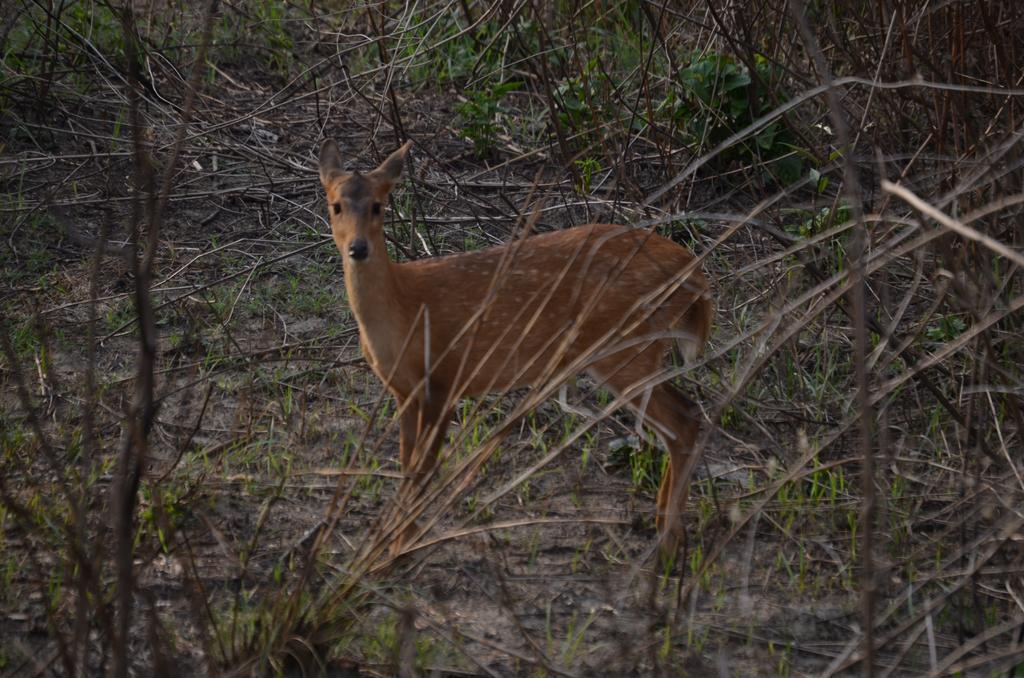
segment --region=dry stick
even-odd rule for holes
[[[833,79],[827,63],[806,21],[806,6],[802,0],[790,0],[789,7],[805,47],[809,52],[825,85],[829,111],[841,152],[845,155],[843,178],[843,186],[855,226],[850,258],[854,335],[854,368],[858,407],[860,411],[859,435],[860,452],[863,462],[861,473],[862,507],[860,519],[861,525],[861,592],[864,657],[863,673],[868,678],[874,675],[874,612],[876,588],[874,557],[875,484],[872,432],[874,418],[870,403],[867,363],[866,295],[865,288],[867,283],[865,262],[869,241],[864,222],[861,188],[852,156],[853,148],[849,126],[845,118],[836,88],[831,86]]]
[[[26,203],[22,205],[0,207],[0,213],[22,212],[28,209],[37,209],[44,205],[51,205],[57,207],[80,207],[86,205],[108,205],[116,203],[131,202],[132,196],[102,196],[91,198],[80,198],[61,201],[50,201],[42,199],[34,203]],[[241,185],[217,189],[179,192],[169,196],[176,201],[197,200],[218,196],[247,195],[254,195],[262,197],[266,195],[277,195],[264,186]],[[307,167],[289,167],[290,170],[308,171]],[[296,183],[305,180],[295,179]]]
[[[309,551],[304,569],[292,594],[284,604],[284,609],[277,619],[272,638],[287,643],[300,614],[302,602],[301,597],[305,584],[311,580],[318,554],[325,545],[328,536],[333,530],[354,489],[354,483],[346,483],[347,474],[339,477],[323,521],[324,528],[317,534]],[[389,541],[378,534],[376,541],[364,546],[354,557],[353,561],[340,588],[326,593],[322,602],[318,602],[322,617],[323,608],[333,607],[349,596],[369,570],[371,564],[381,553]],[[383,389],[371,410],[368,424],[363,430],[355,448],[357,452],[351,455],[346,471],[351,471],[354,467],[359,451],[363,450],[372,425],[386,396]],[[419,318],[417,316],[404,340],[399,353],[403,354],[407,350]],[[333,620],[329,619],[315,629],[321,636],[330,633]],[[379,517],[375,524],[381,524],[383,518]],[[411,406],[412,398],[404,406]],[[395,424],[393,419],[388,430]],[[399,418],[404,408],[399,413]],[[283,637],[282,632],[288,637]]]
[[[989,151],[976,165],[977,169],[972,172],[968,171],[958,183],[938,202],[938,206],[946,206],[964,193],[977,189],[981,179],[987,175],[997,179],[1001,175],[995,174],[995,168],[1000,167],[1005,175],[1010,175],[1020,168],[1020,161],[1013,157],[1008,161],[1004,157],[1012,151],[1017,151],[1024,134],[1024,122],[1007,135],[1005,139],[997,146]]]
[[[153,266],[159,241],[161,218],[171,191],[177,157],[190,119],[212,32],[212,14],[217,0],[210,0],[203,15],[203,32],[191,79],[185,94],[180,123],[165,169],[161,190],[154,203],[147,204],[149,219],[147,241],[142,262],[133,256],[136,273],[136,304],[140,327],[140,349],[138,361],[136,391],[128,418],[128,426],[119,456],[117,478],[112,493],[115,529],[117,584],[118,631],[115,635],[113,675],[118,678],[127,677],[129,661],[128,651],[131,613],[134,600],[133,543],[133,522],[136,497],[147,454],[148,437],[156,412],[154,375],[157,347],[154,310],[150,294]],[[152,199],[151,169],[145,153],[139,98],[140,79],[134,19],[130,8],[124,8],[121,18],[128,55],[130,74],[128,89],[136,168],[136,195],[133,203],[132,240],[136,243],[142,219],[140,190],[146,186]]]
[[[916,645],[920,638],[926,631],[930,631],[932,627],[929,623],[919,625],[915,630],[910,632],[895,657],[889,660],[889,666],[880,673],[881,678],[887,678],[897,671],[912,648]],[[842,652],[835,656],[829,667],[833,667],[847,661],[856,649],[856,645],[849,642]],[[938,662],[934,653],[930,653],[930,661],[933,666]],[[914,589],[914,584],[908,585],[908,590]],[[821,675],[830,675],[828,670]]]
[[[991,391],[989,391],[984,394],[989,405],[989,409],[992,414],[994,427],[1007,463],[1018,483],[1020,491],[1024,492],[1024,477],[1022,477],[1021,472],[1011,456],[1003,432],[1002,427],[999,422],[998,415]]]
[[[131,261],[136,279],[135,300],[140,332],[140,345],[136,371],[136,389],[119,453],[111,500],[114,517],[114,553],[117,581],[117,626],[112,642],[114,656],[112,674],[117,678],[126,678],[128,674],[128,640],[131,612],[134,600],[134,580],[132,539],[135,495],[141,467],[142,446],[147,440],[140,429],[145,427],[144,418],[153,402],[153,372],[156,348],[151,342],[155,341],[155,329],[152,322],[151,300],[145,277],[140,270],[137,252],[139,232],[143,218],[142,193],[152,196],[151,168],[145,156],[137,81],[138,63],[130,10],[125,9],[121,18],[133,81],[128,84],[129,122],[133,137],[135,189],[131,197],[132,212],[130,232]]]
[[[1024,268],[1024,255],[1019,252],[949,216],[924,201],[907,189],[899,185],[883,180],[881,186],[883,190],[903,200],[915,209],[934,220],[946,228],[967,239],[977,242],[986,248],[1008,259],[1019,266]]]
[[[978,87],[936,82],[919,79],[890,82],[884,82],[860,77],[849,76],[834,79],[829,82],[810,89],[769,112],[728,137],[707,153],[694,160],[671,180],[652,193],[644,200],[644,204],[652,204],[717,156],[741,140],[760,131],[785,114],[807,101],[814,99],[828,91],[855,85],[878,89],[891,90],[910,88],[923,88],[957,92],[1006,96],[1024,97],[1024,89]]]
[[[421,500],[407,511],[403,519],[389,531],[389,534],[408,526],[417,516],[421,515],[427,505],[440,505],[430,524],[420,531],[420,536],[433,525],[442,513],[464,490],[469,481],[477,472],[507,433],[511,425],[525,414],[527,410],[533,407],[532,401],[545,399],[553,393],[554,389],[571,374],[578,372],[593,355],[621,327],[609,329],[605,339],[595,343],[591,350],[578,358],[574,364],[567,366],[551,379],[551,373],[557,367],[558,359],[568,348],[569,338],[565,339],[556,354],[548,363],[546,370],[549,376],[546,382],[548,386],[540,389],[524,402],[520,406],[496,431],[481,447],[479,451],[453,472],[453,478],[457,479],[463,473],[459,486],[453,492],[449,486],[443,501],[437,502],[437,496],[445,488],[439,488],[430,495],[421,495]],[[666,288],[682,284],[702,259],[696,259],[692,264],[664,284]],[[459,337],[472,329],[487,310],[495,295],[491,295],[476,315],[467,322],[460,332]],[[378,535],[378,541],[369,547],[369,552],[364,551],[366,558],[358,559],[363,567],[370,564],[375,554],[380,552],[385,543]],[[616,408],[628,403],[636,393],[648,385],[642,384],[624,394],[616,402]],[[356,577],[352,577],[341,592],[342,596],[347,594],[351,587],[362,573]],[[514,246],[509,248],[506,258],[514,256],[518,248]],[[495,283],[499,278],[503,266],[496,270]],[[563,277],[567,273],[573,262],[569,261],[563,273]],[[531,326],[538,319],[539,308],[530,323]],[[624,324],[629,314],[620,320],[620,326]],[[588,309],[596,302],[592,297]],[[535,355],[531,362],[538,360],[541,356]],[[641,307],[643,302],[638,300],[636,307]],[[452,349],[451,344],[446,348],[446,352]],[[736,226],[729,232],[733,232],[740,227]],[[417,388],[423,388],[423,379],[420,384]],[[553,337],[551,341],[556,341],[559,337]],[[572,260],[579,256],[579,251]],[[452,343],[458,342],[458,337]]]
[[[984,322],[972,328],[945,347],[940,355],[934,356],[933,364],[937,364],[968,344],[971,339],[989,329],[992,325],[1024,308],[1024,294],[1016,299],[1003,312],[993,312]],[[859,641],[855,638],[848,647],[846,652],[842,653],[824,675],[831,675],[835,672],[847,669],[862,659],[861,655],[848,659]],[[880,386],[872,401],[872,405],[876,405],[883,399],[898,389],[913,375],[909,374],[904,378],[896,378]],[[837,439],[853,422],[850,418],[833,435],[826,439],[810,454],[801,459],[794,468],[801,467]],[[746,523],[750,516],[759,512],[783,485],[792,481],[799,475],[790,473],[770,490],[768,497],[746,515],[734,531],[738,531],[738,527]],[[877,621],[881,626],[898,610],[903,608],[905,602],[901,600],[892,602],[888,610],[883,613]],[[892,632],[886,637],[878,641],[877,647],[883,647],[909,627],[910,622],[905,622],[902,628]],[[979,544],[985,543],[990,539],[986,534],[978,538],[977,543],[965,550],[973,552]],[[714,562],[722,551],[717,547],[707,562]],[[965,582],[975,573],[981,569],[982,562],[974,566],[974,571],[965,577]],[[947,562],[952,563],[960,558],[962,554],[958,553],[949,557]],[[914,618],[919,619],[932,609],[928,609]],[[925,369],[928,365],[917,364],[916,368]],[[994,555],[994,550],[989,556]]]
[[[583,370],[589,364],[601,357],[600,352],[613,339],[629,330],[626,322],[633,312],[644,308],[644,299],[640,299],[619,321],[572,362],[556,372],[558,366],[576,335],[576,331],[569,331],[564,337],[552,336],[547,346],[554,349],[544,371],[545,376],[536,381],[545,385],[535,390],[500,424],[475,455],[471,455],[452,471],[453,480],[462,476],[454,493],[448,488],[438,488],[432,494],[424,496],[407,517],[406,523],[419,516],[428,505],[439,507],[429,522],[420,532],[420,537],[437,522],[442,514],[465,490],[472,479],[518,420],[528,412],[553,394],[567,379]],[[547,295],[538,306],[525,331],[508,351],[507,364],[522,338],[537,321],[549,301],[554,290],[583,251],[582,245],[568,261],[557,282],[548,288]],[[653,294],[676,289],[686,281],[706,253],[664,283],[663,288],[654,290]],[[626,405],[652,383],[643,382],[621,394],[610,407],[609,412]],[[664,336],[645,336],[617,343],[606,353],[611,354],[637,343],[646,343]],[[588,303],[580,312],[580,318],[585,318],[591,313],[600,296],[599,288],[588,299]],[[546,354],[547,349],[537,352],[520,370],[522,374]],[[496,341],[487,355],[491,355],[512,330],[506,329],[505,333]],[[523,306],[523,310],[534,307],[536,297],[544,290],[539,290],[535,298]],[[477,374],[487,360],[485,356],[469,378]],[[603,282],[602,287],[613,284],[614,278],[610,277]],[[473,514],[474,518],[490,502],[486,502]],[[619,273],[634,255],[623,260]],[[558,448],[558,454],[568,448],[567,444]],[[657,375],[649,381],[658,382],[662,381]],[[593,420],[579,435],[597,422]],[[542,463],[546,463],[554,457],[549,455]],[[593,257],[594,247],[601,246],[599,241],[590,251]],[[493,299],[487,299],[485,303],[487,308]],[[494,280],[501,274],[500,266]],[[653,308],[648,308],[647,313],[653,312]],[[736,226],[729,233],[733,232],[740,227]]]
[[[101,223],[101,228],[96,244],[90,274],[87,336],[86,341],[86,365],[84,380],[86,403],[83,413],[83,443],[84,453],[80,461],[80,480],[79,495],[73,508],[78,538],[82,540],[82,550],[87,551],[84,545],[88,528],[86,513],[87,482],[99,460],[100,451],[95,430],[95,417],[97,405],[96,384],[96,347],[97,299],[99,292],[99,275],[104,252],[111,228],[112,217],[108,210]],[[78,599],[76,603],[75,645],[77,664],[82,667],[86,666],[88,645],[87,640],[88,630],[86,588],[88,571],[83,567],[78,576]],[[111,624],[104,605],[96,605],[103,617],[109,632]],[[97,538],[93,545],[94,558],[100,553],[101,538]]]
[[[997,637],[1014,630],[1024,623],[1024,615],[1018,615],[1008,620],[988,628],[960,645],[942,660],[937,666],[933,667],[928,676],[933,677],[962,674],[966,672],[967,661],[957,665],[957,661],[976,648]],[[978,657],[974,661],[984,664],[990,661],[990,657]],[[1015,651],[1024,651],[1024,648],[1019,648]]]
[[[160,303],[153,308],[154,312],[164,308],[199,292],[207,290],[244,275],[250,275],[252,271],[270,266],[281,261],[332,242],[331,236],[326,236],[317,242],[303,246],[273,258],[258,263],[222,277],[214,281],[195,287],[184,293]],[[119,335],[132,326],[137,321],[133,319],[124,323],[100,339],[100,343],[104,343],[111,338]]]
[[[881,339],[868,358],[868,368],[874,370],[891,345],[890,340],[897,336],[898,328],[903,322],[907,312],[912,302],[918,295],[920,286],[924,279],[924,270],[925,260],[924,256],[918,256],[916,260],[913,278],[901,301],[890,314],[891,319],[880,335]],[[902,342],[903,346],[897,346],[895,351],[889,354],[890,359],[896,356],[915,339],[919,336],[919,332],[914,332]],[[937,303],[924,315],[929,318],[937,307]],[[886,361],[882,367],[887,367],[892,362]],[[939,299],[944,298],[944,292],[938,295]],[[923,329],[923,321],[917,326]]]
[[[985,565],[1000,551],[1004,544],[1013,542],[1024,524],[1024,517],[1010,513],[1001,525],[995,526],[988,532],[975,538],[964,550],[974,554],[971,566],[951,585],[943,583],[942,594],[929,599],[922,605],[918,605],[915,614],[892,627],[879,641],[879,647],[883,647],[910,629],[914,625],[931,617],[948,598],[972,582]],[[822,674],[829,676],[845,671],[863,658],[855,655],[852,659],[834,663]],[[881,615],[880,622],[884,622],[908,604],[904,596],[892,602],[887,610]],[[941,570],[962,559],[963,552],[957,552],[947,557],[937,569]],[[981,549],[989,544],[986,550]]]
[[[631,392],[621,396],[594,420],[587,422],[561,445],[514,479],[497,490],[484,500],[480,508],[467,521],[472,519],[493,502],[513,489],[532,474],[561,454],[601,419],[628,402],[633,393]],[[499,438],[504,435],[503,427],[509,426],[526,411],[546,399],[549,394],[542,392],[533,392],[517,411],[507,417],[505,422],[492,435]],[[789,312],[812,299],[840,280],[843,276],[837,275],[831,280],[805,295],[789,306]],[[469,458],[464,461],[464,465],[471,465],[468,471],[470,476],[483,463],[492,450],[488,445],[494,441],[489,439],[484,442],[480,453],[481,459]],[[747,222],[742,220],[717,239],[716,243],[697,260],[702,260],[711,250],[720,245]],[[722,355],[743,340],[764,331],[766,325],[762,325],[718,351],[715,355]],[[771,198],[757,208],[749,218],[771,203]],[[658,219],[641,223],[645,227],[663,221]],[[439,491],[428,500],[448,499],[448,497],[441,497]],[[464,466],[453,470],[453,477],[464,472]],[[669,375],[673,377],[683,373],[686,367]],[[708,358],[692,366],[697,367],[713,358]],[[578,367],[568,366],[565,371],[567,373]],[[695,451],[693,457],[699,456],[699,451]],[[685,278],[685,270],[680,277]],[[637,385],[642,389],[643,385]]]
[[[728,395],[718,405],[719,410],[731,403],[760,366],[791,339],[799,330],[849,292],[850,282],[834,287],[846,278],[846,274],[836,274],[829,279],[813,288],[785,306],[775,317],[775,324],[781,318],[826,293],[831,288],[836,287],[803,315],[804,317],[787,326],[782,336],[769,347],[765,339],[763,348],[755,352],[756,358],[745,370]],[[783,486],[799,476],[800,468],[806,465],[822,450],[829,446],[854,422],[850,418],[838,428],[834,435],[824,441],[815,449],[810,450],[792,465],[790,472],[765,491],[764,499],[733,524],[729,533],[706,557],[701,569],[687,587],[682,598],[721,555],[727,545],[750,519],[754,515],[760,512]],[[888,263],[917,249],[939,236],[941,231],[923,235],[883,257],[877,254],[869,263],[866,271],[869,275]],[[726,354],[741,342],[752,336],[765,334],[771,322],[770,318],[743,336],[735,338],[702,362],[706,362]],[[1015,301],[1004,314],[991,318],[987,324],[979,328],[975,327],[959,337],[957,342],[966,342],[977,332],[981,331],[1024,305],[1024,295]],[[925,369],[940,362],[945,354],[932,363],[916,365],[917,369],[889,382],[892,388],[900,386],[909,378],[916,377]],[[882,385],[872,405],[876,404],[890,392]],[[958,343],[948,351],[958,350],[962,344]]]
[[[993,656],[977,657],[973,659],[964,661],[951,667],[950,672],[943,675],[980,675],[973,670],[986,665],[986,675],[1012,675],[1015,670],[1019,670],[1021,663],[1024,658],[1024,648],[1019,645],[1012,645],[997,655]],[[1001,664],[992,664],[999,659],[1005,659]]]
[[[389,510],[379,516],[376,525],[386,527],[376,534],[376,540],[367,543],[356,560],[364,559],[368,565],[382,553],[383,549],[399,532],[407,527],[423,511],[405,511],[403,520],[403,509],[396,500],[391,506]],[[506,260],[514,257],[514,253],[518,251],[518,247],[514,246],[508,250],[499,263],[484,303],[477,313],[463,328],[458,336],[460,337],[468,331],[475,332],[476,323],[485,316],[493,299],[494,287],[500,278],[501,273],[506,267]],[[394,423],[402,417],[409,407],[413,406],[414,398],[410,397],[399,409],[388,428],[389,431]],[[411,337],[411,333],[415,328],[424,309],[422,307],[409,333],[405,339],[400,354],[404,355]],[[537,214],[535,211],[524,223],[524,238],[536,220]],[[424,388],[429,375],[425,375],[414,388],[414,393]],[[386,394],[382,392],[374,409],[375,413],[381,401]],[[360,449],[369,430],[367,426],[360,442]],[[393,375],[389,375],[385,382],[389,382]],[[446,398],[452,399],[452,394],[447,394]],[[442,355],[447,355],[447,349]],[[436,436],[436,431],[431,434]],[[448,346],[449,351],[452,345]]]
[[[524,223],[521,235],[504,253],[495,271],[484,299],[479,309],[465,324],[457,335],[441,354],[438,360],[442,360],[462,337],[469,334],[471,345],[475,338],[479,323],[486,318],[492,303],[497,299],[497,288],[506,270],[510,267],[520,248],[522,242],[535,223],[539,212],[536,209]],[[396,502],[391,506],[391,510],[384,514],[379,522],[390,527],[378,536],[378,540],[368,546],[371,551],[379,554],[388,541],[405,529],[421,514],[429,498],[425,495],[426,481],[418,488],[419,498],[411,509],[407,508],[403,511],[402,507]],[[445,395],[448,401],[443,409],[453,406],[460,396],[457,391]],[[491,356],[511,330],[511,325],[486,355]],[[414,399],[410,397],[396,414],[396,418],[401,417],[408,407],[412,406]],[[414,393],[424,389],[430,375],[424,375],[414,389]],[[515,344],[508,351],[508,362],[523,336],[518,336]],[[457,375],[463,372],[469,351],[466,350]],[[533,303],[523,303],[520,314],[534,307]],[[563,277],[572,265],[573,259],[569,259],[562,273]],[[467,382],[477,374],[480,368],[479,364]],[[429,525],[420,531],[420,537],[431,526]],[[404,346],[400,354],[404,354],[408,346]],[[438,434],[436,430],[431,432],[432,437]],[[474,409],[474,412],[482,405],[478,404]],[[553,292],[553,288],[548,290],[549,295]],[[541,294],[544,290],[538,290],[537,295]],[[430,440],[423,443],[429,446]],[[529,366],[523,366],[524,372]],[[540,356],[533,356],[535,360]]]
[[[554,525],[561,524],[576,525],[583,523],[601,525],[629,525],[630,521],[624,519],[588,517],[584,518],[575,517],[571,518],[534,518],[500,521],[472,527],[460,527],[441,534],[427,541],[414,545],[403,551],[403,555],[426,549],[475,534],[487,533],[494,531],[542,525]],[[381,565],[374,568],[372,572],[384,571],[385,566]]]

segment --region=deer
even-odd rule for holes
[[[714,311],[708,281],[692,251],[648,229],[612,224],[592,224],[528,236],[486,249],[396,263],[389,256],[384,233],[384,205],[403,172],[411,140],[393,152],[375,169],[367,173],[346,171],[338,144],[329,138],[320,145],[319,170],[332,236],[343,261],[344,282],[365,359],[398,404],[401,483],[420,484],[433,471],[458,399],[541,386],[570,372],[585,373],[624,402],[641,424],[651,430],[667,450],[669,460],[657,493],[655,521],[662,555],[675,553],[685,532],[681,521],[696,460],[695,444],[702,414],[699,406],[666,378],[665,360],[674,345],[689,363],[700,355],[711,331]],[[401,534],[392,545],[393,552],[401,552]]]

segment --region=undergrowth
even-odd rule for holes
[[[908,673],[1012,675],[1021,665],[1020,555],[1022,326],[1020,120],[1021,7],[1012,2],[915,6],[764,3],[743,9],[712,2],[381,4],[363,7],[261,2],[219,4],[208,20],[184,4],[117,7],[99,2],[16,5],[5,18],[0,41],[0,242],[4,259],[0,300],[0,669],[9,674],[306,672],[562,674],[609,672],[843,673],[870,667]],[[317,188],[315,150],[324,136],[339,138],[351,169],[370,168],[402,140],[413,139],[411,181],[395,190],[389,209],[389,246],[400,261],[510,242],[529,224],[537,232],[602,221],[650,226],[695,251],[713,283],[716,313],[713,340],[695,364],[674,360],[665,375],[700,403],[702,425],[683,548],[668,562],[656,559],[653,500],[667,464],[660,445],[622,412],[606,412],[615,397],[584,377],[556,399],[522,391],[461,402],[437,474],[417,502],[398,503],[397,410],[363,360]],[[402,559],[388,554],[394,535],[412,525],[424,533]]]

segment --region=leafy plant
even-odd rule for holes
[[[456,84],[471,90],[478,82],[492,80],[502,81],[508,55],[505,49],[507,32],[502,30],[500,23],[484,22],[470,28],[458,13],[444,12],[431,21],[425,21],[409,28],[408,39],[403,40],[395,55],[396,60],[405,65],[409,85],[417,89],[435,85]],[[370,42],[352,54],[352,69],[356,72],[372,69],[379,63],[379,53],[375,44]],[[530,22],[520,19],[517,23],[520,31]]]
[[[657,492],[659,485],[668,465],[668,455],[664,454],[660,448],[654,445],[652,440],[641,440],[638,436],[632,435],[613,444],[609,461],[612,466],[628,466],[633,487],[641,491],[651,493]]]
[[[569,78],[559,84],[555,90],[556,95],[561,107],[559,118],[562,125],[572,128],[577,128],[584,124],[591,112],[590,107],[593,91],[588,78],[584,75]]]
[[[827,206],[822,208],[816,213],[811,214],[798,223],[790,223],[785,226],[785,230],[791,234],[804,238],[809,238],[834,226],[846,223],[850,218],[850,209],[846,204],[841,204],[834,209]],[[809,213],[802,212],[805,216]]]
[[[473,142],[475,152],[480,158],[492,153],[497,135],[500,129],[501,101],[506,95],[520,87],[522,83],[514,80],[482,89],[467,92],[467,100],[457,106],[457,111],[462,119],[464,136]]]
[[[733,134],[749,125],[763,113],[760,102],[773,100],[768,87],[777,80],[772,66],[765,57],[758,55],[756,61],[756,80],[747,67],[726,55],[712,52],[692,56],[688,64],[680,70],[677,86],[669,91],[658,109],[671,118],[699,153],[716,146]],[[765,163],[765,169],[782,184],[794,183],[802,173],[803,161],[786,128],[778,121],[774,121],[751,137],[736,144],[720,156],[725,160],[743,158],[758,160]],[[775,99],[781,102],[787,100],[783,91],[775,88]]]
[[[961,334],[966,330],[966,324],[963,318],[957,315],[946,315],[939,318],[937,323],[932,324],[925,330],[925,336],[930,340],[934,342],[941,343],[947,342],[955,338]]]
[[[577,188],[584,193],[590,193],[593,176],[600,170],[601,166],[599,162],[594,158],[590,157],[586,157],[575,162],[578,169],[581,183]]]

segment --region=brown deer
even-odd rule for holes
[[[518,387],[550,385],[553,378],[567,378],[566,370],[587,373],[626,402],[641,422],[652,428],[670,453],[669,464],[658,491],[656,521],[663,552],[674,551],[682,534],[681,516],[696,459],[691,458],[699,426],[700,408],[667,380],[663,362],[674,341],[688,361],[699,355],[709,334],[714,312],[707,281],[691,251],[647,230],[607,224],[593,224],[519,239],[510,244],[443,257],[396,263],[389,259],[383,229],[383,205],[401,173],[410,142],[393,152],[378,168],[367,174],[345,172],[336,142],[327,139],[320,150],[319,165],[333,237],[343,261],[347,295],[359,327],[362,350],[372,369],[396,398],[400,413],[400,463],[406,483],[417,483],[433,469],[454,407],[460,397],[502,392]]]

